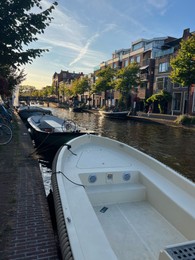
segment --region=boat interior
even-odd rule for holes
[[[135,149],[119,143],[115,144],[105,139],[94,136],[87,136],[82,138],[78,138],[78,143],[70,142],[73,148],[64,147],[59,156],[56,171],[63,171],[68,177],[81,185],[76,185],[66,179],[62,173],[57,175],[60,194],[63,201],[62,205],[70,241],[75,259],[90,259],[97,260],[102,259],[138,260],[142,259],[147,260],[188,259],[195,259],[195,190],[193,184],[182,176],[156,160],[140,152]],[[97,140],[97,143],[85,144],[83,138]],[[97,257],[93,254],[97,251]]]
[[[34,124],[37,130],[39,129],[43,131],[53,133],[68,132],[72,132],[78,129],[77,128],[76,124],[73,121],[69,120],[63,120],[60,118],[53,116],[45,115],[41,115],[43,116],[35,116],[31,118],[31,120]]]
[[[80,174],[81,181],[85,187],[88,198],[105,233],[108,240],[118,259],[163,259],[163,255],[168,253],[163,249],[167,246],[175,247],[188,241],[186,232],[186,227],[182,229],[183,222],[188,222],[191,217],[190,212],[186,213],[184,209],[180,208],[179,203],[173,198],[177,196],[175,192],[172,199],[170,195],[174,192],[169,193],[169,189],[175,188],[166,186],[167,192],[160,190],[139,172],[133,171],[125,171],[123,172],[104,172],[92,175],[86,174]],[[186,249],[182,252],[181,247],[179,253],[175,252],[177,256],[183,256],[179,259],[185,259],[182,254],[186,254]],[[187,247],[190,255],[192,255],[192,248],[189,250],[189,244]],[[159,180],[163,186],[167,184]],[[182,218],[177,215],[182,215]],[[194,229],[192,235],[194,235]]]
[[[173,193],[170,189],[170,193],[164,194],[163,191],[158,190],[157,186],[152,183],[138,171],[130,171],[126,170],[122,172],[98,172],[98,174],[80,174],[81,181],[85,187],[86,193],[99,221],[112,248],[118,259],[124,260],[135,259],[170,259],[162,257],[168,253],[164,250],[166,246],[171,246],[177,257],[183,257],[175,259],[185,259],[182,255],[193,255],[192,250],[195,252],[195,245],[193,241],[192,247],[189,247],[189,241],[190,224],[194,220],[190,213],[180,207],[177,199],[177,195],[180,197],[185,194],[176,194],[172,196]],[[180,244],[187,244],[187,248],[181,250],[180,246],[177,252],[175,249]],[[182,220],[179,217],[182,213]],[[195,233],[193,230],[191,236]],[[175,187],[168,187],[172,189]],[[190,199],[190,197],[185,199]]]
[[[41,130],[45,131],[47,129],[51,129],[50,133],[51,132],[63,132],[63,128],[62,123],[57,122],[51,119],[47,119],[49,120],[45,120],[39,123],[41,124],[38,125]]]

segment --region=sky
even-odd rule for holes
[[[195,19],[194,15],[195,5],[195,0],[57,0],[58,5],[52,14],[54,18],[43,34],[38,36],[38,41],[32,43],[27,47],[32,48],[40,48],[47,49],[50,51],[35,59],[32,64],[28,64],[23,68],[27,78],[21,85],[27,85],[34,86],[39,89],[52,84],[52,77],[55,72],[59,73],[63,70],[76,73],[83,72],[84,74],[93,73],[95,68],[102,62],[112,58],[112,53],[116,50],[131,47],[132,42],[142,38],[147,39],[170,36],[178,38],[182,37],[183,29],[190,28],[190,32],[195,31]],[[43,9],[48,8],[53,1],[49,0],[42,0],[42,4]]]

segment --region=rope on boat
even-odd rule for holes
[[[28,157],[29,157],[38,151],[41,146],[46,140],[49,136],[50,134],[49,132],[39,145],[37,148],[36,146],[36,148],[33,152],[28,155]]]
[[[85,187],[83,184],[77,183],[68,178],[62,171],[57,171],[59,172],[53,172],[52,175],[54,175],[55,173],[55,175],[60,173],[69,181],[74,184],[78,186],[82,186],[84,189]]]
[[[56,217],[57,223],[57,227],[60,244],[61,252],[63,259],[64,260],[74,260],[72,253],[69,239],[67,231],[66,224],[64,218],[62,207],[57,182],[56,174],[52,174],[51,180],[52,179],[53,190],[53,194],[55,210]]]

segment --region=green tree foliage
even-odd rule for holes
[[[4,68],[0,67],[0,79],[1,77],[0,86],[0,95],[3,97],[7,96],[11,96],[12,94],[12,90],[24,80],[26,76],[24,73],[24,70],[17,70],[12,67],[5,66]]]
[[[38,40],[37,35],[43,33],[46,28],[52,20],[51,14],[57,4],[55,1],[47,10],[42,10],[41,1],[43,0],[27,0],[23,1],[19,0],[4,0],[0,2],[0,75],[4,82],[7,82],[7,86],[0,81],[0,89],[5,90],[4,93],[10,91],[14,87],[13,83],[17,84],[19,79],[21,80],[24,75],[22,71],[22,75],[18,70],[19,67],[28,63],[31,63],[36,57],[40,57],[43,52],[48,51],[47,49],[36,49],[28,48],[28,45],[33,42]],[[34,13],[30,11],[33,9]]]
[[[158,106],[160,113],[164,113],[166,111],[164,111],[168,102],[170,102],[172,99],[172,97],[170,93],[164,90],[162,90],[158,93],[153,95],[146,100],[147,103],[152,104],[150,103],[157,102],[158,104]]]
[[[64,98],[66,92],[66,88],[68,87],[66,83],[64,82],[62,82],[59,86],[59,97],[62,97],[64,101]]]
[[[89,89],[89,85],[87,77],[82,77],[84,78],[75,79],[73,83],[73,91],[74,95],[81,94],[81,95],[85,93],[84,92],[88,91]]]
[[[113,89],[114,85],[114,81],[113,81],[115,74],[115,70],[110,67],[105,67],[107,68],[102,69],[98,72],[96,76],[97,76],[97,80],[94,86],[94,91],[98,92],[105,91],[112,89]]]
[[[55,92],[55,88],[52,86],[47,86],[42,89],[42,93],[44,97],[48,97],[57,94]]]
[[[139,76],[139,65],[136,63],[132,63],[126,67],[123,68],[118,71],[116,75],[117,77],[117,78],[115,86],[116,89],[124,93],[129,93],[129,92],[132,88],[133,87],[137,87],[140,81]]]
[[[23,1],[19,0],[5,0],[0,2],[0,62],[0,67],[10,66],[16,68],[16,66],[24,65],[31,62],[35,58],[40,56],[44,52],[48,50],[44,49],[25,49],[30,43],[38,40],[37,35],[43,33],[46,28],[52,20],[51,14],[54,8],[57,3],[55,2],[46,10],[42,11],[41,0],[27,0]],[[35,7],[41,12],[33,13],[29,11]]]
[[[13,88],[18,85],[25,79],[26,75],[24,74],[24,70],[18,71],[12,68],[11,67],[9,71],[7,71],[7,75],[8,76],[4,77],[0,75],[0,95],[11,96]]]
[[[136,63],[132,63],[129,65],[119,70],[116,75],[117,78],[115,82],[115,89],[120,91],[121,95],[121,101],[122,103],[123,99],[127,108],[129,106],[128,101],[128,96],[129,96],[132,89],[132,88],[136,88],[139,84],[140,83],[139,70],[139,65]]]
[[[23,69],[19,71],[16,70],[12,68],[10,68],[10,72],[8,78],[7,76],[9,87],[9,88],[10,93],[12,89],[17,85],[21,84],[21,82],[25,80],[26,76],[25,72],[24,74],[24,69]]]
[[[34,86],[24,85],[22,86],[20,86],[19,91],[20,96],[23,97],[32,96],[32,93],[37,90],[36,89]]]
[[[188,97],[187,114],[189,111],[189,93],[191,85],[195,83],[195,36],[193,35],[186,40],[182,40],[180,46],[180,48],[176,56],[171,59],[170,64],[172,68],[172,70],[170,74],[170,77],[172,81],[178,83],[183,86],[186,87],[187,85],[188,89]]]
[[[108,66],[108,67],[105,68],[100,70],[96,75],[97,77],[97,79],[94,85],[93,86],[93,90],[91,90],[95,93],[100,92],[104,92],[105,98],[106,101],[107,99],[107,91],[112,89],[114,88],[114,84],[115,70]]]
[[[71,97],[74,95],[73,91],[71,87],[72,86],[67,86],[69,87],[66,87],[64,92],[66,96],[70,98]]]

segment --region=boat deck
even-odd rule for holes
[[[94,209],[100,222],[111,245],[118,259],[128,260],[141,259],[158,259],[160,250],[163,250],[165,245],[170,245],[182,242],[187,241],[185,237],[162,216],[146,201],[139,202],[135,202],[109,205],[95,206]]]
[[[188,243],[194,239],[195,231],[194,225],[195,215],[195,199],[194,184],[188,181],[171,169],[152,158],[124,144],[101,137],[88,135],[75,139],[69,142],[71,146],[62,148],[59,154],[56,167],[57,179],[62,206],[74,259],[91,259],[95,260],[104,259],[137,260],[144,259],[153,260],[162,259],[160,252],[169,246],[173,248],[179,244]]]

